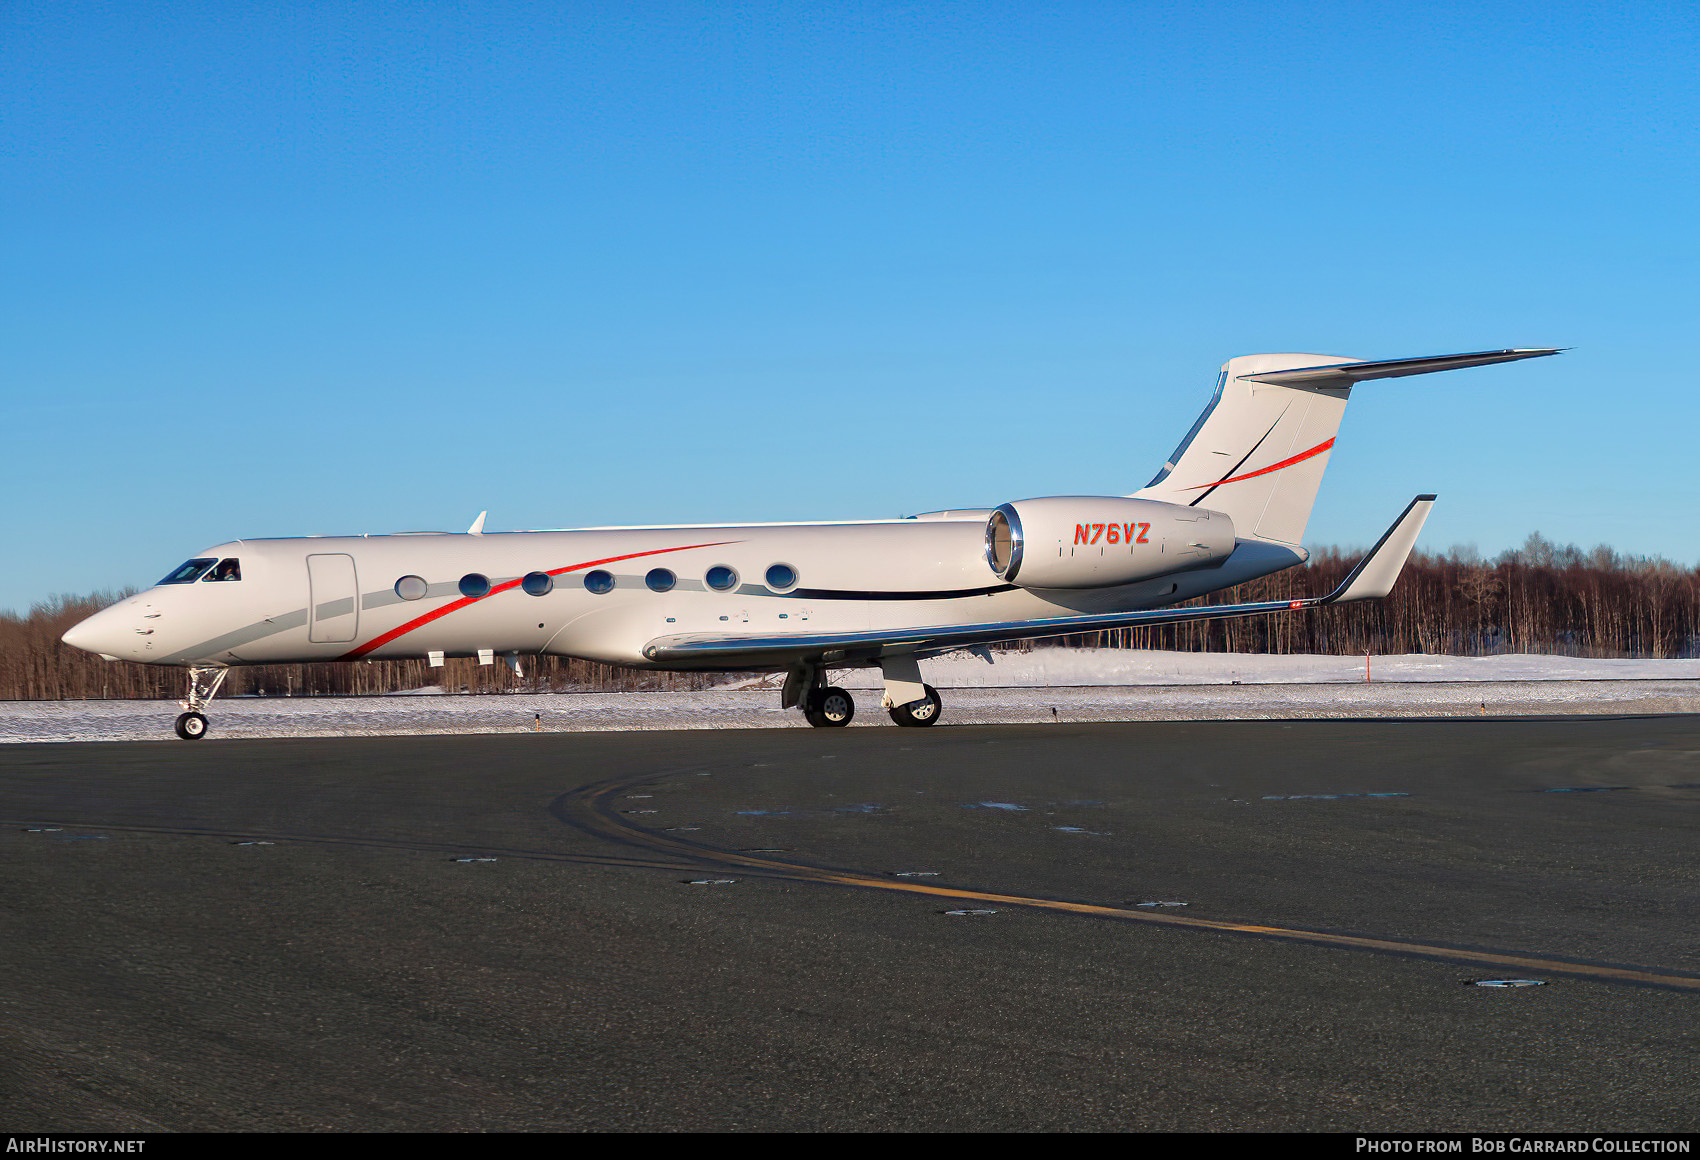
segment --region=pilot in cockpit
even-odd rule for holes
[[[210,572],[206,577],[207,582],[226,581],[237,581],[241,580],[239,562],[238,558],[227,558],[220,561]]]

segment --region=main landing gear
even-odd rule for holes
[[[845,689],[827,684],[824,670],[820,664],[803,663],[792,668],[787,676],[782,694],[782,708],[801,707],[808,723],[815,728],[842,727],[850,725],[855,713],[855,700]],[[896,725],[907,727],[924,727],[934,725],[942,716],[942,698],[935,688],[921,682],[918,664],[910,657],[885,658],[880,662],[886,681],[882,704]]]
[[[942,715],[942,698],[933,686],[923,683],[917,659],[912,653],[882,657],[880,664],[885,683],[882,704],[897,725],[907,727],[926,727],[935,724]]]
[[[826,684],[825,670],[819,665],[812,663],[799,663],[788,672],[782,691],[782,708],[801,707],[806,719],[811,726],[818,728],[847,726],[854,717],[855,705],[853,697],[844,689]]]
[[[843,727],[848,725],[854,717],[855,707],[853,699],[847,690],[834,686],[825,686],[811,690],[805,706],[805,716],[810,725],[816,727]]]
[[[922,727],[934,725],[942,715],[942,699],[936,689],[930,685],[924,685],[926,697],[904,705],[891,706],[887,709],[892,720],[899,726],[912,727]]]
[[[228,672],[225,666],[192,666],[189,670],[189,687],[188,696],[182,703],[186,711],[175,719],[175,731],[178,737],[185,740],[198,740],[205,736],[208,729],[208,721],[203,711],[219,690]]]

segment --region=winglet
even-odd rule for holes
[[[1415,498],[1374,547],[1358,564],[1335,591],[1319,602],[1323,604],[1350,602],[1382,598],[1388,595],[1402,570],[1436,498],[1432,493]]]
[[[483,533],[484,524],[488,513],[487,510],[480,512],[468,530],[468,534],[479,535]]]

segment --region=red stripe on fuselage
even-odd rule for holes
[[[359,646],[340,657],[339,661],[357,659],[423,626],[460,609],[519,586],[524,578],[519,577],[494,586],[482,597],[464,597],[426,613]],[[723,545],[731,542],[716,542],[653,550],[583,562],[547,571],[553,577],[581,569],[638,558],[692,549]]]
[[[1285,460],[1253,472],[1231,478],[1227,478],[1211,483],[1190,487],[1184,490],[1202,490],[1253,478],[1277,471],[1308,459],[1328,450],[1334,445],[1335,439],[1331,438],[1325,442]]]

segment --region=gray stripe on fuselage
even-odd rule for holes
[[[367,610],[398,604],[407,604],[418,603],[414,600],[406,600],[396,594],[393,588],[363,593],[361,608]],[[449,596],[460,597],[459,580],[434,583],[428,583],[425,595],[418,599],[422,600]],[[493,585],[502,581],[492,581]]]
[[[307,609],[301,608],[289,613],[256,622],[164,657],[157,663],[184,663],[192,661],[220,659],[221,655],[264,638],[305,626],[307,622]]]
[[[210,639],[162,658],[157,663],[176,664],[218,659],[242,646],[284,632],[303,627],[307,624],[307,610],[304,606],[289,613],[265,619]],[[460,597],[459,580],[428,584],[426,596],[419,601],[405,601],[390,588],[363,593],[361,597],[361,609],[372,609],[397,604],[420,604],[433,598]],[[333,615],[346,615],[353,611],[351,598],[342,598],[317,605],[318,614],[321,620]],[[492,579],[493,586],[511,578]]]

